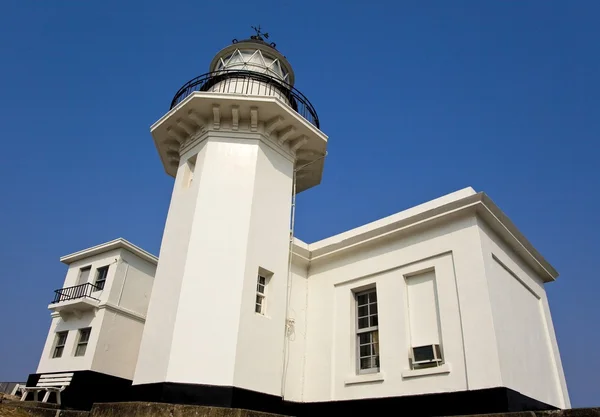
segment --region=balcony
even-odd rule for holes
[[[291,85],[284,81],[259,72],[234,70],[219,70],[214,72],[201,75],[184,84],[177,92],[172,100],[170,108],[172,109],[194,92],[213,92],[217,93],[274,96],[279,98],[287,104],[295,111],[314,126],[320,128],[319,119],[315,109],[305,96]]]
[[[50,310],[61,313],[73,313],[77,315],[83,311],[89,310],[97,307],[100,300],[91,294],[101,290],[100,288],[90,283],[86,283],[78,285],[55,290],[55,297],[48,307]]]

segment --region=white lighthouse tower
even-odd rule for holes
[[[37,391],[62,392],[63,406],[88,410],[97,403],[142,400],[142,405],[107,406],[108,414],[140,415],[150,409],[155,416],[225,413],[187,408],[189,404],[252,410],[230,414],[258,416],[260,411],[292,416],[369,416],[378,410],[409,410],[407,414],[424,417],[570,408],[570,402],[545,289],[559,274],[487,195],[468,187],[316,242],[308,243],[293,238],[293,202],[296,194],[320,183],[327,143],[312,104],[294,88],[294,72],[285,57],[258,31],[251,39],[235,42],[215,55],[208,73],[188,81],[176,94],[167,113],[150,128],[164,168],[175,179],[159,259],[121,238],[62,257],[69,266],[63,287],[58,289],[50,306],[52,322],[36,374],[29,375],[23,399]]]
[[[132,387],[139,397],[166,402],[178,402],[182,396],[189,402],[224,405],[234,396],[256,394],[281,398],[290,246],[290,224],[293,193],[302,192],[320,183],[328,138],[319,128],[319,119],[308,99],[294,88],[294,73],[288,60],[259,31],[249,39],[238,41],[218,52],[210,65],[209,72],[188,82],[177,93],[168,112],[150,128],[165,171],[175,179],[153,288]]]

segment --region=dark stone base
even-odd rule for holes
[[[526,396],[508,388],[501,387],[479,390],[355,400],[306,403],[300,403],[285,401],[280,397],[235,387],[174,383],[169,382],[152,384],[134,385],[128,380],[92,371],[75,371],[71,383],[61,395],[63,407],[78,410],[90,410],[95,403],[142,402],[161,403],[242,409],[299,417],[310,416],[342,415],[346,417],[372,415],[375,411],[390,410],[397,410],[408,413],[411,417],[426,417],[500,413],[526,411],[554,410],[554,407]],[[27,381],[27,386],[35,386],[41,374],[31,374]],[[32,399],[33,395],[29,393],[28,400]],[[50,401],[55,401],[52,394]]]
[[[137,385],[131,386],[130,397],[131,401],[148,401],[165,403],[210,406],[217,407],[245,409],[282,414],[288,403],[283,401],[281,397],[257,392],[235,387],[174,383],[166,382],[150,384]]]
[[[347,417],[371,415],[386,410],[397,410],[413,417],[453,416],[458,415],[500,413],[524,411],[553,410],[554,407],[521,394],[513,390],[502,387],[479,390],[367,399],[344,401],[336,401],[309,403],[299,403],[284,401],[280,397],[234,387],[229,387],[173,383],[157,383],[153,384],[136,385],[131,387],[130,401],[147,401],[177,404],[201,405],[252,410],[299,417],[310,416],[342,416]]]
[[[69,408],[79,410],[90,410],[94,403],[109,402],[118,402],[128,400],[132,381],[125,379],[93,371],[62,371],[59,373],[68,372],[73,372],[73,377],[71,383],[61,394],[62,408]],[[30,374],[27,381],[27,386],[35,386],[42,374]],[[56,402],[55,394],[51,394],[48,402]],[[33,400],[33,393],[29,393],[26,400]],[[44,393],[39,393],[40,401]],[[42,375],[47,375],[52,373],[45,373]]]

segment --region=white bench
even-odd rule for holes
[[[42,401],[43,402],[47,402],[52,392],[56,393],[56,401],[59,406],[61,403],[61,392],[65,390],[67,386],[69,386],[73,376],[73,373],[59,373],[55,374],[51,374],[41,375],[35,387],[19,386],[22,393],[21,401],[25,401],[28,393],[32,392],[34,396],[34,401],[38,401],[38,391],[46,391]]]

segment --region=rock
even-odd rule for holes
[[[279,415],[242,409],[185,405],[179,405],[159,403],[137,402],[126,402],[122,403],[96,403],[92,408],[90,417],[195,417],[285,417]]]
[[[548,411],[540,411],[535,413],[536,417],[600,417],[600,408],[581,408],[577,409],[562,410]]]

